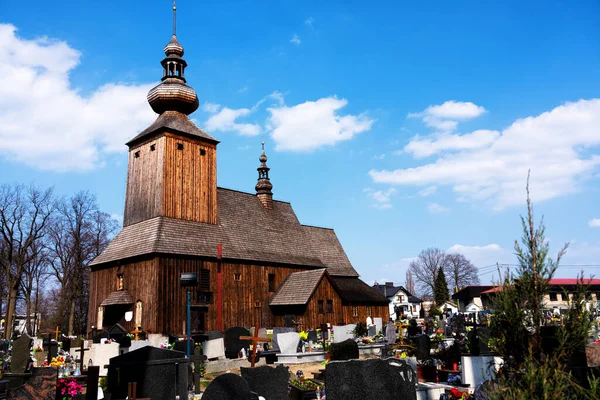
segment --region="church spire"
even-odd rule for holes
[[[258,174],[258,181],[255,188],[259,200],[265,208],[272,209],[272,185],[268,175],[270,168],[266,166],[267,158],[264,147],[264,142],[262,142],[262,152],[259,158],[261,165],[257,168]]]
[[[173,33],[170,42],[165,46],[164,50],[166,57],[161,62],[163,69],[162,83],[150,90],[147,97],[148,101],[152,108],[156,113],[161,114],[167,111],[176,111],[188,115],[195,111],[199,105],[198,99],[194,89],[186,85],[186,81],[184,74],[187,63],[183,58],[184,50],[180,43],[178,42],[176,34],[176,8],[175,1],[173,1]]]

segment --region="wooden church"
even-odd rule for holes
[[[322,323],[341,324],[365,321],[368,316],[389,319],[388,300],[361,280],[332,229],[301,225],[289,203],[273,199],[269,170],[263,144],[255,194],[217,187],[217,140],[196,126],[187,116],[200,106],[196,92],[186,84],[184,50],[174,34],[164,50],[162,82],[148,92],[148,103],[159,116],[153,124],[129,141],[128,173],[123,228],[101,255],[91,263],[88,327],[97,329],[108,328],[118,323],[130,331],[138,328],[144,331],[168,334],[183,334],[185,330],[187,289],[180,286],[181,273],[196,273],[198,284],[192,288],[192,333],[227,329],[234,326],[253,326],[257,323],[264,327],[296,325],[298,330],[319,327]]]

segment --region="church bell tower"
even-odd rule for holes
[[[217,203],[216,156],[217,140],[199,128],[187,116],[197,110],[199,103],[195,90],[186,84],[185,71],[188,63],[183,59],[184,51],[176,36],[176,7],[173,6],[173,32],[171,40],[164,49],[165,57],[161,62],[163,74],[161,83],[149,91],[147,98],[152,109],[159,115],[154,123],[127,143],[129,148],[128,171],[124,217],[124,227],[146,220],[160,216],[213,224],[218,224]]]

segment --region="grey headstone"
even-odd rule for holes
[[[396,342],[396,328],[392,321],[388,321],[387,325],[385,326],[386,334],[385,332],[386,341],[391,344]]]
[[[240,340],[239,338],[242,336],[250,336],[250,332],[248,329],[241,327],[232,327],[226,331],[224,339],[225,339],[225,356],[230,359],[238,359],[238,354],[242,348],[248,349],[252,341],[246,340]]]
[[[241,375],[248,384],[252,391],[268,400],[280,400],[289,398],[289,368],[279,364],[275,369],[269,366],[262,366],[254,368],[250,368],[240,367]]]
[[[309,330],[308,332],[308,336],[307,340],[314,343],[318,341],[318,336],[316,331],[314,330]]]
[[[211,340],[215,339],[224,338],[224,334],[220,331],[210,331],[205,334],[208,336],[207,340]]]
[[[377,333],[377,327],[374,325],[370,325],[368,328],[368,336],[370,336],[371,337],[376,335]]]
[[[300,338],[299,334],[296,332],[289,332],[285,333],[280,333],[278,336],[278,344],[282,355],[283,354],[296,354]]]
[[[247,400],[258,399],[258,395],[254,394],[251,390],[247,382],[241,377],[232,373],[226,373],[216,377],[207,387],[202,396],[202,400]]]
[[[110,359],[108,375],[108,391],[112,394],[113,398],[122,399],[127,396],[127,386],[129,382],[137,382],[137,396],[141,398],[174,399],[177,393],[188,393],[188,370],[189,362],[184,353],[176,351],[157,348],[151,346],[147,346]]]
[[[376,398],[378,400],[417,400],[416,391],[417,376],[413,369],[403,360],[391,358],[386,360],[376,359],[341,361],[329,362],[326,367],[325,384],[327,396],[327,400],[359,400]]]
[[[332,343],[330,350],[330,357],[331,361],[337,361],[346,360],[359,359],[359,349],[358,345],[353,339],[348,339],[344,341],[339,343]]]
[[[296,331],[295,327],[274,327],[273,330],[273,335],[272,339],[273,349],[275,351],[280,351],[280,348],[279,348],[277,336],[281,333],[293,332],[297,332]]]
[[[416,357],[420,360],[428,358],[430,356],[431,346],[431,340],[428,335],[422,334],[424,335],[418,335],[410,339],[414,344]]]
[[[337,326],[333,326],[333,342],[338,343],[343,341],[347,339],[354,339],[354,331],[356,327],[356,324],[347,324],[349,325]]]
[[[31,347],[33,340],[29,335],[23,334],[13,342],[13,346],[11,360],[11,372],[16,373],[24,373],[28,369],[30,362],[30,355]]]

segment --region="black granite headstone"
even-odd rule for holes
[[[232,373],[226,373],[216,377],[208,386],[202,396],[202,400],[251,400],[258,399],[258,395],[252,392],[247,382],[241,377]]]
[[[0,341],[0,351],[4,352],[8,351],[9,347],[9,342],[5,340],[1,340],[3,341]]]
[[[119,341],[122,337],[127,335],[128,331],[121,325],[117,323],[110,328],[108,332],[111,338],[113,338],[117,341]]]
[[[310,342],[316,343],[318,340],[318,336],[316,331],[314,330],[309,330],[308,332],[308,336],[307,340]]]
[[[71,339],[65,336],[61,335],[59,338],[59,342],[63,343],[62,344],[62,349],[67,352],[70,352],[71,346]]]
[[[283,365],[279,365],[275,368],[267,366],[262,366],[254,368],[250,368],[240,367],[241,375],[248,384],[252,391],[268,400],[289,399],[289,368]]]
[[[207,337],[207,340],[211,340],[215,339],[224,338],[224,334],[220,331],[210,331],[206,333]]]
[[[31,337],[26,334],[24,334],[14,340],[13,344],[11,360],[11,372],[16,373],[25,373],[29,369],[30,361],[30,355],[31,347],[33,340]]]
[[[168,336],[168,340],[169,344],[171,344],[175,343],[178,339],[178,337],[174,335],[170,334]]]
[[[417,335],[409,340],[414,344],[415,348],[415,354],[417,359],[421,360],[426,359],[430,357],[431,345],[431,340],[429,336],[424,334],[422,335]]]
[[[44,338],[43,341],[43,349],[47,351],[48,353],[48,358],[50,359],[56,357],[58,354],[58,345],[56,341],[54,339]]]
[[[112,393],[112,398],[122,399],[127,396],[128,383],[137,381],[137,397],[157,399],[174,399],[178,393],[181,397],[188,394],[188,361],[183,353],[175,351],[146,346],[142,348],[111,358],[108,370],[108,392]]]
[[[386,360],[378,359],[338,361],[328,363],[326,367],[325,384],[327,396],[327,400],[361,400],[365,399],[392,400],[400,399],[407,400],[417,400],[416,389],[417,377],[414,369],[403,360],[392,358]]]
[[[100,343],[104,340],[109,339],[109,334],[107,331],[103,331],[93,336],[92,340],[94,344],[95,343]]]
[[[179,351],[185,353],[186,353],[187,349],[187,340],[179,340],[175,342],[174,343],[174,348],[172,348],[176,351]],[[192,345],[191,347],[193,348],[194,346]]]
[[[226,331],[224,338],[225,340],[225,356],[230,359],[238,359],[238,354],[242,348],[248,349],[252,341],[246,340],[240,340],[240,336],[250,336],[250,332],[248,329],[241,327],[232,327]]]
[[[476,328],[477,339],[479,340],[475,340],[475,331],[474,329],[470,331],[468,336],[471,343],[477,343],[478,341],[479,346],[478,351],[479,349],[479,354],[489,354],[490,352],[488,345],[488,343],[490,336],[490,329],[486,327]]]
[[[359,359],[359,349],[358,345],[353,339],[348,339],[339,343],[332,343],[330,349],[330,360],[335,361]]]
[[[201,371],[202,363],[207,362],[207,356],[203,355],[200,349],[195,348],[190,358],[191,365],[193,366],[193,370],[191,378],[194,388],[194,392],[198,395],[201,391],[200,383],[200,379],[202,376]]]

